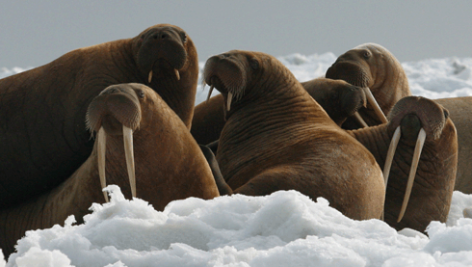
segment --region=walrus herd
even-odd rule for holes
[[[210,57],[204,66],[202,81],[210,87],[209,100],[194,107],[199,70],[197,50],[192,40],[182,28],[168,24],[158,24],[143,31],[133,38],[114,41],[74,50],[45,65],[0,80],[0,206],[0,247],[6,256],[12,253],[16,242],[27,230],[52,227],[74,214],[80,224],[93,202],[108,202],[108,195],[101,190],[108,184],[118,184],[127,198],[140,197],[161,211],[170,201],[192,197],[209,199],[226,194],[266,195],[279,190],[296,190],[312,198],[323,197],[329,200],[330,205],[352,219],[381,219],[396,229],[411,228],[422,232],[432,220],[446,222],[454,189],[472,194],[472,171],[466,166],[472,157],[469,133],[472,98],[441,99],[437,101],[411,96],[406,75],[398,60],[386,49],[376,44],[361,45],[342,54],[327,71],[325,76],[300,83],[284,65],[271,55],[259,52],[234,50]],[[221,93],[210,97],[214,88]]]

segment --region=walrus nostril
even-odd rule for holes
[[[165,39],[169,37],[170,36],[166,33],[162,33],[161,35],[161,39]]]

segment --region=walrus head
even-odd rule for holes
[[[377,103],[377,99],[389,99],[396,94],[396,86],[391,86],[387,83],[396,83],[399,77],[391,77],[393,76],[404,75],[404,71],[399,69],[401,66],[394,56],[385,48],[377,44],[367,43],[358,46],[341,55],[337,59],[328,69],[325,76],[326,78],[343,80],[351,84],[365,88],[366,94],[368,97],[369,102],[381,123],[387,123],[385,115],[388,112],[398,99],[395,99],[393,103],[389,101],[384,101]]]
[[[367,102],[364,88],[352,85],[342,80],[335,80],[324,78],[318,78],[301,83],[307,92],[323,107],[333,121],[340,126],[345,122],[348,117],[353,116],[357,119],[360,124],[366,127],[367,125],[358,112],[361,107],[365,107]]]
[[[185,31],[176,26],[168,24],[158,24],[145,30],[133,39],[133,52],[138,68],[150,84],[154,76],[160,77],[165,76],[174,76],[176,80],[180,80],[180,73],[188,64],[188,58],[189,54],[196,55],[196,51],[188,52],[190,50],[195,50],[192,40],[188,37]]]
[[[261,96],[261,92],[251,91],[245,90],[248,88],[267,88],[270,90],[271,86],[264,86],[258,87],[254,84],[260,82],[270,83],[270,78],[260,78],[265,75],[264,66],[266,64],[273,65],[269,74],[274,81],[280,77],[291,77],[293,81],[286,80],[285,83],[293,82],[295,79],[291,73],[279,62],[275,60],[263,53],[237,50],[233,50],[226,53],[214,56],[208,59],[205,65],[203,73],[203,83],[210,85],[210,89],[208,99],[210,98],[213,88],[216,88],[222,94],[225,99],[225,111],[232,111],[233,105],[237,105],[240,100],[244,98],[249,99],[254,99]],[[289,75],[278,75],[278,72],[283,72]]]
[[[375,88],[379,87],[385,79],[386,76],[389,75],[388,71],[385,67],[392,65],[392,61],[396,61],[395,57],[385,48],[377,44],[369,43],[357,46],[338,57],[336,61],[332,65],[326,72],[326,78],[337,79],[341,79],[351,84],[362,87]]]
[[[106,185],[105,168],[106,135],[123,135],[124,144],[127,168],[133,197],[136,197],[136,187],[133,146],[133,131],[137,130],[140,125],[142,118],[141,106],[139,99],[144,97],[144,93],[141,88],[141,84],[121,84],[110,86],[103,90],[89,105],[86,116],[86,124],[88,129],[93,133],[98,133],[97,142],[98,165],[100,180],[103,189]],[[107,202],[109,198],[104,191],[104,196]]]
[[[418,165],[425,142],[434,142],[447,135],[453,135],[457,134],[453,125],[452,130],[444,131],[446,125],[448,121],[449,113],[445,108],[435,102],[425,98],[411,96],[400,99],[389,114],[388,132],[392,133],[394,132],[385,162],[384,173],[385,183],[387,186],[390,169],[397,146],[401,138],[403,142],[411,146],[415,146],[411,167],[409,173],[405,195],[398,219],[398,222],[400,222],[406,210],[411,193]],[[430,183],[434,183],[434,181],[427,181]]]

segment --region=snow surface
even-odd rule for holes
[[[108,186],[112,202],[103,205],[93,204],[91,208],[92,213],[86,216],[84,225],[75,225],[72,215],[65,221],[64,226],[56,225],[49,229],[28,231],[25,237],[18,241],[17,252],[11,255],[7,263],[0,254],[0,266],[104,266],[108,267],[141,266],[349,266],[472,266],[472,219],[463,218],[462,210],[472,205],[472,196],[455,191],[447,224],[432,221],[427,230],[429,237],[410,229],[396,231],[380,220],[354,221],[328,206],[326,199],[320,198],[315,202],[295,191],[281,191],[265,197],[225,196],[206,201],[195,198],[171,202],[163,212],[157,212],[146,202],[140,199],[126,200],[117,186]],[[408,76],[412,93],[434,99],[440,98],[472,95],[472,58],[444,58],[402,63]],[[337,57],[331,53],[307,56],[295,54],[279,58],[301,82],[323,75]],[[206,99],[208,87],[203,90],[199,84],[197,96],[197,104]],[[24,69],[16,68],[11,70],[0,69],[0,78],[20,72]],[[200,62],[201,69],[205,62]]]

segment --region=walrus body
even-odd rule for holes
[[[456,180],[454,190],[460,191],[467,194],[472,194],[472,168],[470,168],[470,164],[472,161],[472,97],[458,97],[456,98],[435,99],[435,101],[445,107],[449,111],[450,117],[456,126],[458,138],[458,160]]]
[[[323,78],[318,78],[306,82],[300,83],[305,89],[325,110],[333,121],[338,125],[342,125],[347,118],[359,110],[359,108],[365,105],[366,99],[364,92],[360,87],[354,86],[342,80],[335,80]],[[220,94],[210,98],[207,102],[203,102],[196,106],[195,109],[191,132],[199,144],[208,144],[218,140],[225,123],[225,111],[223,105],[224,101],[223,96]]]
[[[396,60],[394,56],[384,48],[375,44],[366,44],[353,49],[340,56],[334,64],[327,70],[326,77],[336,79],[342,79],[356,85],[370,87],[373,95],[381,107],[384,113],[388,114],[395,103],[403,97],[411,95],[408,85],[407,77],[400,63]],[[436,99],[435,101],[445,107],[449,112],[451,118],[454,123],[457,130],[459,153],[458,158],[457,175],[455,183],[455,189],[464,193],[472,194],[472,172],[468,166],[472,159],[472,137],[470,129],[472,109],[470,108],[472,104],[472,98],[468,97],[459,97],[457,98]],[[361,109],[359,113],[371,126],[380,124],[381,122],[377,120],[369,119],[368,112]],[[359,128],[358,124],[349,119],[342,128],[352,129]]]
[[[385,222],[398,230],[408,227],[423,232],[432,220],[445,222],[448,215],[455,181],[458,152],[457,137],[456,130],[447,110],[433,101],[425,98],[409,96],[404,98],[397,103],[389,114],[389,123],[352,131],[348,131],[372,153],[380,166],[385,166],[388,148],[396,128],[400,126],[401,137],[392,163],[387,185],[387,193],[385,201]],[[403,217],[399,223],[398,220],[405,193],[406,184],[415,148],[415,143],[421,129],[426,133],[426,137],[413,184],[409,202]]]
[[[283,65],[273,57],[262,53],[240,51],[236,50],[207,59],[204,71],[205,82],[220,91],[223,96],[227,120],[220,137],[217,158],[223,176],[234,192],[249,195],[265,195],[280,190],[297,190],[312,198],[323,197],[329,200],[332,206],[351,218],[358,219],[379,218],[382,214],[385,189],[380,169],[372,155],[360,144],[336,125]]]
[[[8,207],[53,188],[66,179],[87,159],[93,149],[93,142],[85,126],[85,115],[88,104],[100,92],[109,85],[134,82],[147,84],[160,95],[185,123],[190,128],[193,112],[198,73],[198,59],[194,44],[182,29],[172,25],[160,24],[147,29],[134,38],[114,41],[75,50],[46,65],[15,75],[0,80],[0,104],[2,111],[0,115],[0,198],[0,208]]]
[[[133,143],[136,184],[135,188],[136,196],[147,201],[161,212],[170,201],[193,196],[208,199],[218,196],[218,191],[209,166],[206,160],[186,126],[160,96],[149,87],[139,84],[120,84],[108,88],[92,101],[87,117],[90,130],[98,133],[102,126],[106,137],[105,171],[106,183],[119,185],[125,197],[130,198],[133,185],[128,182],[127,171],[127,164],[123,139],[125,126],[131,129],[134,137]],[[58,186],[38,197],[26,201],[14,207],[0,210],[0,246],[6,255],[10,254],[16,241],[23,236],[26,230],[51,227],[55,224],[62,224],[69,215],[75,215],[78,222],[83,222],[82,216],[90,212],[89,208],[93,202],[104,203],[104,198],[101,188],[98,161],[99,157],[100,138],[96,140],[92,153],[74,174]]]
[[[215,96],[210,98],[207,102],[203,102],[196,106],[194,112],[194,116],[193,118],[191,132],[195,139],[199,144],[208,144],[214,141],[218,140],[225,123],[225,113],[223,105],[224,100],[221,94]]]
[[[411,95],[406,74],[398,60],[385,48],[377,44],[371,43],[367,43],[356,47],[339,56],[335,62],[328,69],[325,76],[326,78],[343,80],[353,85],[369,88],[384,114],[388,114],[397,101],[406,96]],[[375,114],[370,105],[365,108],[360,108],[359,113],[366,123],[371,126],[383,123]],[[343,128],[348,129],[356,129],[361,126],[351,118],[343,124]]]

